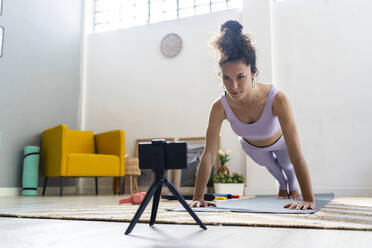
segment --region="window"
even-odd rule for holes
[[[241,8],[242,0],[93,0],[93,12],[94,20],[93,22],[94,32],[101,32],[125,28],[170,20],[209,13],[230,9]]]

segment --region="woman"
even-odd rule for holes
[[[206,144],[197,175],[193,201],[189,205],[193,207],[217,206],[214,202],[207,201],[203,199],[205,187],[209,178],[212,166],[215,162],[219,134],[223,120],[228,119],[233,130],[240,138],[240,142],[243,149],[256,163],[266,167],[279,183],[278,198],[286,198],[299,199],[299,194],[296,183],[296,175],[300,185],[303,201],[286,204],[284,208],[297,209],[315,209],[315,203],[309,173],[301,149],[292,111],[287,97],[275,86],[256,82],[255,78],[257,74],[255,49],[249,36],[242,34],[242,26],[239,22],[230,20],[221,25],[220,33],[211,43],[218,53],[225,93],[213,103],[210,113],[208,127],[206,135]]]

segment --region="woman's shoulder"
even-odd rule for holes
[[[276,116],[279,111],[279,110],[288,108],[289,104],[289,100],[287,96],[281,91],[278,91],[276,95],[274,96],[272,106],[272,110],[274,115]]]
[[[224,109],[222,101],[222,97],[220,97],[216,99],[215,100],[212,105],[212,110],[214,110],[218,112],[224,111]]]
[[[273,100],[273,93],[276,93],[278,90],[274,84],[265,83],[261,83],[257,82],[256,85],[256,86],[258,89],[259,94],[258,92],[259,97],[256,99],[260,99],[258,101],[263,104],[267,102],[268,100],[271,101]]]
[[[212,105],[210,113],[210,115],[216,117],[218,119],[225,119],[225,112],[222,101],[222,97],[216,98]]]
[[[269,87],[269,91],[270,91],[274,94],[273,99],[273,104],[277,102],[288,100],[286,98],[286,96],[283,91],[281,91],[279,87],[277,85],[273,84],[267,84],[267,87]]]

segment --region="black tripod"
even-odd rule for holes
[[[165,184],[183,206],[199,225],[199,226],[205,230],[208,228],[204,225],[198,217],[189,206],[183,197],[171,183],[167,179],[165,175],[166,170],[154,170],[156,178],[154,182],[149,189],[144,199],[138,209],[130,224],[125,233],[126,235],[131,232],[138,221],[150,200],[153,195],[154,197],[153,202],[150,223],[149,223],[151,227],[155,222],[159,202],[162,188],[163,184]]]

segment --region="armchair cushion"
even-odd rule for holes
[[[96,175],[105,176],[118,176],[120,170],[119,157],[115,155],[102,155],[98,154],[76,153],[68,153],[67,156],[67,175],[72,176],[80,177],[87,176],[85,177],[92,176],[98,176]]]

